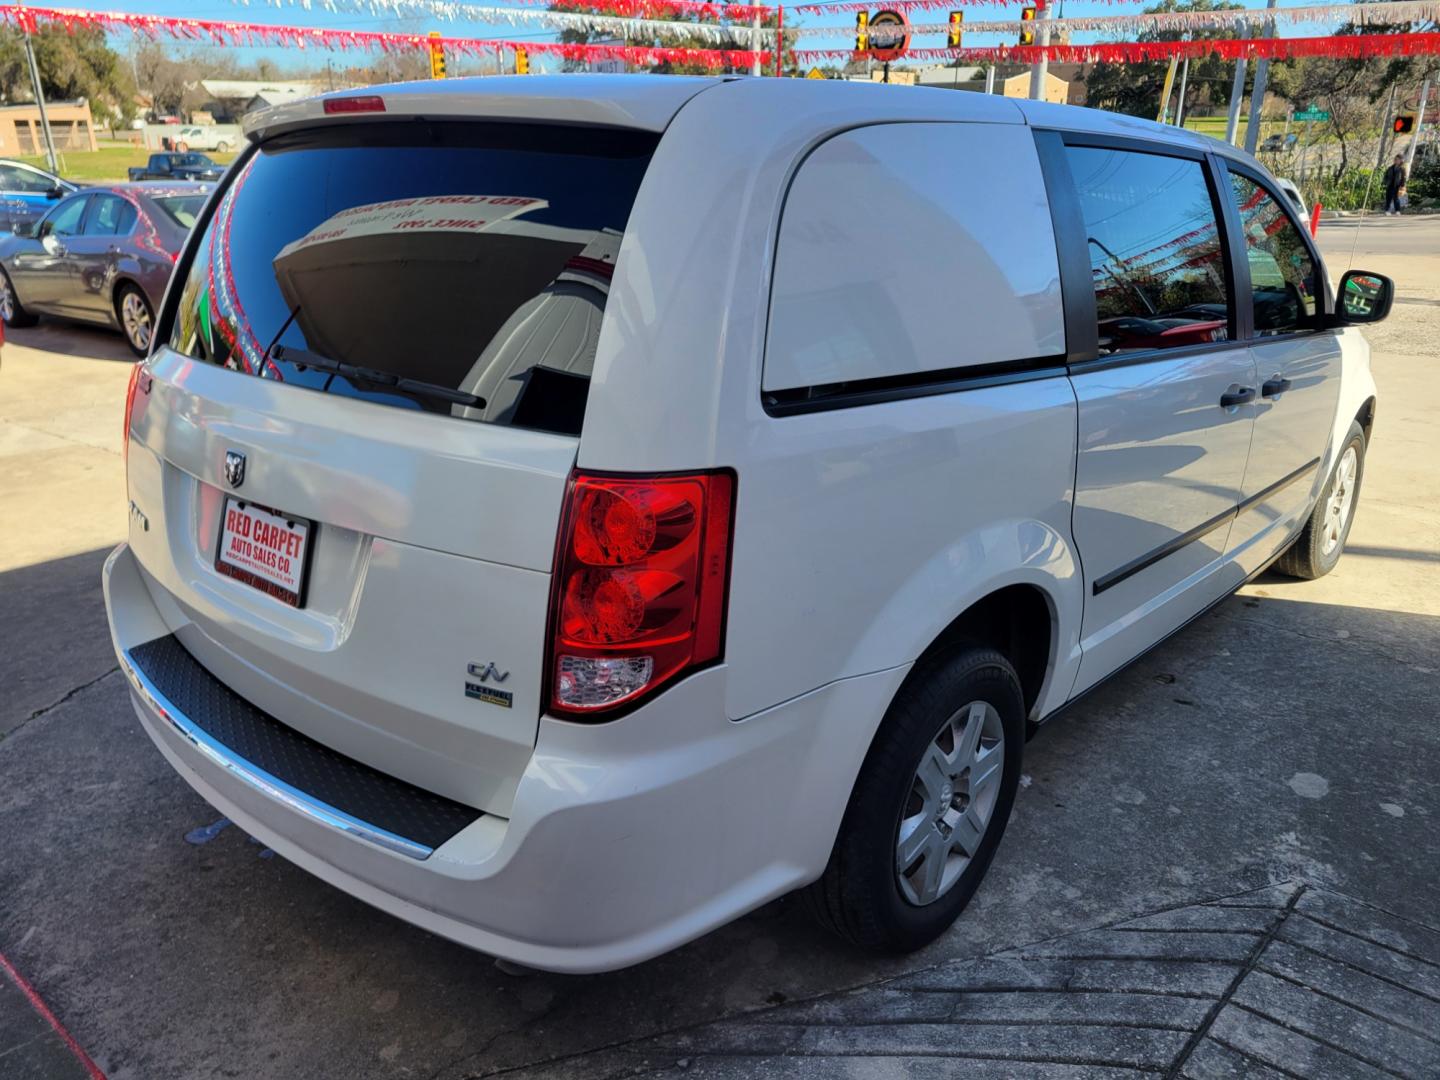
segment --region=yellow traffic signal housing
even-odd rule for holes
[[[868,51],[868,12],[862,11],[856,13],[856,43],[855,48],[857,52]]]
[[[429,53],[431,77],[437,79],[442,79],[446,77],[446,62],[441,32],[431,31],[429,35]]]
[[[1018,42],[1021,46],[1033,45],[1035,38],[1033,26],[1025,26],[1020,32]],[[1026,22],[1033,22],[1036,16],[1036,7],[1031,6],[1022,8],[1021,19]]]
[[[528,58],[528,52],[522,48],[515,49],[515,73],[519,75],[529,74],[530,70]]]
[[[948,47],[953,49],[961,47],[963,36],[963,27],[964,13],[960,11],[950,11],[949,18]]]
[[[1395,116],[1393,127],[1394,134],[1404,134],[1413,132],[1415,124],[1415,116],[1411,114],[1404,114]]]

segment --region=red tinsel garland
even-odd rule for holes
[[[1397,33],[1387,34],[1336,35],[1316,37],[1127,42],[1106,42],[1084,45],[1010,46],[963,48],[911,48],[905,55],[906,60],[935,61],[991,61],[1027,64],[1043,59],[1061,63],[1128,63],[1162,61],[1174,57],[1195,59],[1215,55],[1225,60],[1284,59],[1321,56],[1353,59],[1440,54],[1440,33]],[[795,62],[802,65],[827,60],[864,59],[865,54],[843,49],[796,50],[793,54]]]
[[[340,50],[377,49],[384,51],[428,50],[436,40],[425,35],[210,20],[120,12],[103,12],[0,4],[0,20],[34,34],[43,24],[62,25],[69,33],[82,28],[124,29],[154,37],[164,33],[178,39],[234,46],[261,44],[303,48],[314,47]],[[702,65],[711,68],[748,68],[757,58],[762,65],[769,64],[772,54],[767,50],[700,49],[681,47],[655,47],[600,44],[577,44],[448,37],[438,39],[442,47],[452,54],[480,58],[523,47],[529,54],[557,56],[567,60],[618,60],[643,66],[667,63]]]

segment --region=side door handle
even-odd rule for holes
[[[1242,387],[1232,384],[1231,388],[1221,396],[1219,403],[1221,407],[1226,408],[1234,407],[1248,403],[1254,399],[1256,390],[1252,387]]]
[[[1293,381],[1278,375],[1264,382],[1262,389],[1262,396],[1266,398],[1276,397],[1290,389]]]

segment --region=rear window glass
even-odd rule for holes
[[[403,122],[317,130],[268,141],[248,160],[216,207],[199,243],[182,295],[170,345],[185,354],[243,372],[335,394],[461,418],[578,434],[611,276],[629,214],[657,138],[650,134],[550,126]]]
[[[186,229],[193,227],[202,209],[205,195],[186,195],[188,196],[160,197],[153,199],[156,205],[171,219]]]

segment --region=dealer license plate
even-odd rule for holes
[[[303,607],[312,522],[292,515],[281,514],[259,505],[226,496],[215,566],[218,572],[250,585],[292,606]]]

